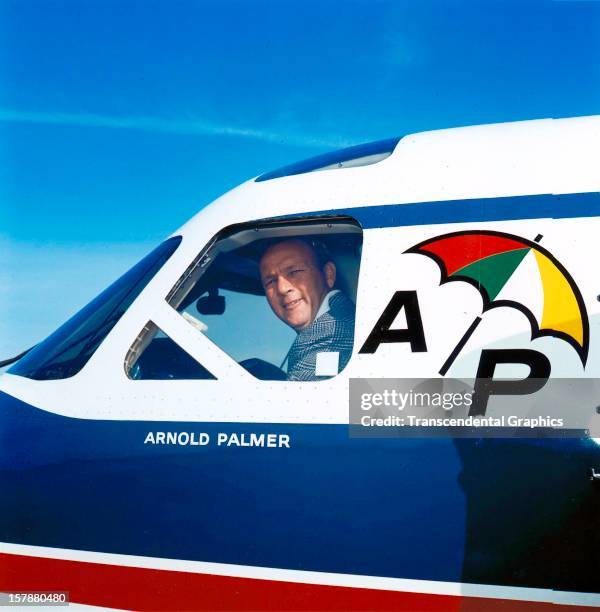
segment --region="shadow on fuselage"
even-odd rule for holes
[[[589,438],[537,439],[456,439],[455,444],[462,462],[462,470],[459,480],[465,493],[467,510],[466,519],[465,552],[462,576],[462,583],[500,585],[595,593],[600,592],[600,483],[590,480],[589,467],[600,458],[599,450]],[[480,610],[476,603],[464,599],[464,609]]]

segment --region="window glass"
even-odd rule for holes
[[[136,380],[160,380],[191,379],[214,380],[215,377],[153,323],[149,322],[144,328],[132,346],[126,358],[125,369],[129,378]]]
[[[124,313],[173,253],[182,240],[179,235],[164,242],[109,287],[50,336],[31,350],[10,369],[10,373],[38,380],[63,379],[77,374],[84,366]]]
[[[346,366],[352,352],[356,293],[362,236],[360,226],[350,217],[333,217],[325,219],[293,221],[287,220],[235,226],[220,233],[189,267],[166,299],[190,323],[190,333],[203,333],[250,373],[262,380],[294,380],[313,381],[331,378]]]
[[[256,178],[254,182],[260,182],[277,178],[318,171],[364,166],[374,164],[384,160],[391,155],[401,138],[392,138],[346,148],[327,153],[304,160],[264,174]]]
[[[217,344],[238,362],[253,358],[259,358],[273,364],[280,365],[296,335],[292,329],[273,320],[273,314],[267,309],[264,295],[258,295],[222,289],[218,293],[225,299],[226,311],[222,314],[200,314],[196,306],[197,302],[193,302],[181,311],[185,318]],[[201,320],[204,326],[198,326],[194,321]],[[237,326],[231,323],[238,322]]]

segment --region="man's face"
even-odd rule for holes
[[[299,240],[289,240],[274,245],[267,250],[260,261],[260,269],[261,279],[267,299],[276,316],[299,332],[312,323],[324,297],[333,286],[335,281],[335,265],[331,262],[326,263],[323,269],[319,268],[314,251],[309,245]]]

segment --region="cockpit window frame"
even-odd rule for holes
[[[234,224],[227,227],[216,234],[188,267],[165,298],[168,304],[176,310],[187,294],[184,286],[195,285],[205,269],[216,257],[219,253],[234,250],[258,239],[256,235],[262,231],[264,238],[277,237],[282,230],[288,227],[293,230],[292,235],[296,237],[316,234],[315,229],[322,226],[323,234],[335,232],[334,228],[344,226],[356,228],[356,233],[362,233],[362,227],[356,219],[347,215],[328,215],[326,216],[297,217],[291,218],[287,217]],[[184,293],[183,298],[177,302],[173,302],[174,298],[180,290]],[[238,239],[230,245],[226,245],[226,240],[234,236]],[[247,232],[247,240],[239,235]],[[230,247],[223,250],[222,244]]]
[[[334,244],[341,239],[339,246],[343,248],[344,258],[350,257],[343,267],[346,271],[346,275],[340,275],[342,286],[351,301],[355,303],[360,265],[363,230],[360,224],[350,215],[316,215],[312,214],[281,217],[233,224],[226,227],[212,237],[179,277],[164,299],[169,306],[191,324],[190,328],[197,327],[196,331],[205,332],[196,324],[201,324],[200,320],[194,320],[188,311],[190,307],[200,297],[194,294],[199,291],[202,296],[207,289],[202,290],[201,277],[209,271],[220,255],[232,254],[236,272],[238,268],[234,258],[241,249],[241,262],[251,254],[249,261],[255,258],[254,245],[259,250],[272,241],[278,241],[287,237],[314,239],[322,236],[324,241],[329,240]],[[245,359],[243,348],[241,354],[232,352],[210,335],[205,335],[206,339],[238,368],[260,380],[284,380],[280,378],[262,378],[246,366],[247,361],[261,361],[266,366],[278,364],[286,350],[278,359],[271,354],[267,357],[259,351],[260,359]],[[254,288],[254,280],[246,282],[244,274],[248,274],[248,270],[243,265],[241,274],[242,284],[219,285],[223,291],[231,290],[252,295],[264,295],[262,284]],[[141,354],[145,345],[145,333],[143,329],[132,345],[125,361],[125,372]],[[238,283],[235,273],[232,282]],[[175,372],[171,378],[177,378]]]

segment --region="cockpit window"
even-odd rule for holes
[[[182,238],[178,236],[165,241],[104,291],[51,335],[28,353],[10,369],[9,373],[37,380],[48,380],[68,378],[78,373],[84,366],[124,313],[177,248]]]
[[[125,360],[125,370],[128,377],[134,380],[189,380],[193,379],[208,380],[214,380],[215,376],[193,358],[176,343],[160,328],[150,321],[146,325],[130,349]]]
[[[361,227],[350,217],[331,217],[312,220],[284,220],[232,226],[216,236],[191,264],[167,297],[167,302],[190,323],[190,333],[203,333],[251,374],[262,380],[318,381],[338,374],[349,361],[353,346],[355,305],[362,236]]]

